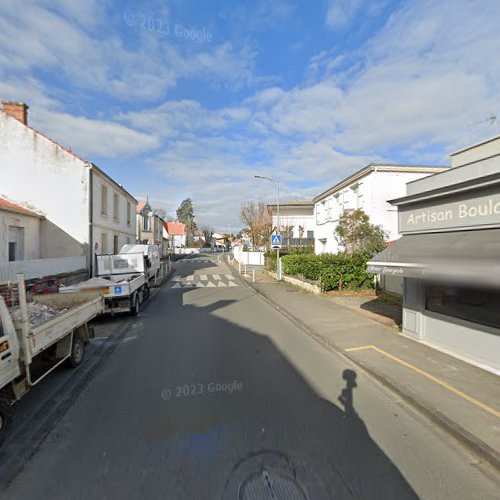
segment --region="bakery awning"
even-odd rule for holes
[[[391,245],[367,263],[367,270],[372,273],[379,274],[389,274],[397,276],[432,279],[441,278],[453,279],[461,281],[484,283],[500,286],[500,229],[484,229],[478,230],[428,233],[424,234],[407,234]]]

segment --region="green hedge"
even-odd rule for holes
[[[310,246],[311,247],[291,248],[284,248],[280,250],[280,257],[288,255],[314,255],[314,247]],[[276,250],[272,250],[264,253],[265,265],[265,269],[272,271],[276,271],[276,266],[277,254]],[[283,266],[283,260],[282,263]]]
[[[353,289],[364,289],[373,287],[373,275],[366,272],[366,264],[371,256],[364,254],[356,254],[350,255],[343,253],[337,254],[323,254],[319,255],[309,254],[291,254],[283,256],[282,263],[284,273],[288,275],[296,276],[319,282],[322,290],[325,291],[338,290],[346,288]],[[276,270],[276,256],[272,262],[275,267],[271,270]]]

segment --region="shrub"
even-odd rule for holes
[[[285,248],[280,249],[280,258],[288,255],[314,255],[314,247]],[[265,269],[272,271],[276,271],[276,266],[277,254],[276,250],[271,250],[264,253],[265,265]],[[282,265],[284,266],[284,261],[282,261]]]
[[[307,279],[316,281],[320,278],[321,262],[316,255],[306,254],[296,254],[285,255],[282,260],[283,271],[285,274],[302,276]]]
[[[309,253],[296,253],[285,254],[282,261],[284,273],[289,275],[302,277],[314,281],[320,281],[322,291],[340,290],[346,288],[358,290],[358,289],[373,288],[373,275],[366,271],[366,264],[370,257],[367,253],[359,253],[350,255],[345,253],[316,255]],[[276,252],[268,253],[266,255],[266,267],[271,270],[276,270]]]

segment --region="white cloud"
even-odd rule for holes
[[[0,77],[11,78],[15,73],[26,74],[34,70],[52,71],[69,84],[85,90],[92,90],[125,100],[154,100],[162,97],[168,89],[175,87],[180,79],[195,78],[230,89],[238,89],[259,81],[254,75],[254,60],[257,54],[246,43],[236,48],[229,43],[193,44],[175,44],[166,36],[141,30],[136,26],[137,42],[132,46],[127,46],[119,34],[119,29],[135,29],[124,25],[115,26],[113,22],[124,23],[105,16],[106,3],[71,1],[67,3],[57,0],[58,10],[46,6],[45,2],[33,2],[27,9],[19,9],[17,0],[4,0],[0,5]]]
[[[326,24],[328,28],[335,30],[345,27],[349,23],[350,23],[359,10],[363,3],[365,3],[364,0],[330,0],[328,4],[326,16]]]
[[[111,158],[126,155],[132,155],[153,149],[159,146],[159,141],[156,137],[139,132],[113,122],[98,120],[91,120],[84,117],[77,117],[68,114],[56,112],[38,113],[38,119],[45,125],[41,128],[42,132],[67,147],[91,160],[94,155]]]

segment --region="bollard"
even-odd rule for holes
[[[255,283],[255,268],[253,268],[253,283]]]
[[[244,275],[245,277],[249,276],[247,274],[247,266],[245,263],[244,270],[245,268]]]
[[[238,266],[239,274],[241,274],[241,262],[238,262]]]

